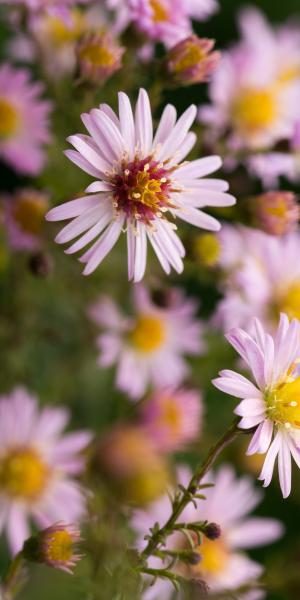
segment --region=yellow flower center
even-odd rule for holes
[[[279,79],[279,83],[285,85],[283,84],[288,84],[292,82],[298,78],[299,76],[300,70],[300,66],[298,65],[291,65],[284,69],[283,69],[280,75]]]
[[[150,0],[150,6],[152,10],[153,14],[153,21],[156,23],[164,22],[168,20],[169,16],[168,10],[167,9],[164,5],[163,3],[158,0]]]
[[[64,20],[57,17],[49,16],[45,17],[46,19],[46,26],[48,34],[50,39],[54,45],[63,46],[70,43],[75,42],[80,38],[84,31],[85,27],[84,19],[82,15],[79,11],[74,10],[71,14],[71,21],[65,24]]]
[[[14,209],[13,214],[15,220],[23,230],[36,235],[40,233],[43,227],[45,214],[47,210],[47,203],[44,197],[37,194],[23,193],[18,196]]]
[[[298,429],[300,429],[300,377],[298,377],[291,381],[287,380],[272,390],[268,391],[266,394],[265,399],[267,406],[267,413],[270,419],[279,424],[283,425],[287,428],[293,427]]]
[[[47,466],[43,461],[37,452],[33,449],[27,448],[13,450],[0,459],[0,490],[3,491],[13,498],[18,498],[26,500],[33,500],[40,496],[45,489],[49,474],[49,470]]]
[[[257,132],[272,125],[277,116],[277,106],[274,91],[272,90],[250,89],[244,89],[236,100],[233,106],[233,117],[235,124],[242,132],[252,134]]]
[[[5,98],[0,98],[0,138],[7,138],[11,136],[15,131],[18,124],[18,113],[14,105],[9,101]]]
[[[182,413],[177,403],[175,403],[172,397],[166,397],[168,396],[162,398],[160,405],[161,412],[160,412],[158,425],[168,428],[169,432],[175,436],[180,433],[182,420]]]
[[[283,312],[287,314],[289,318],[296,318],[300,319],[300,281],[297,281],[291,285],[281,297],[278,302],[278,313]]]
[[[183,55],[182,59],[174,62],[174,66],[173,68],[175,72],[181,72],[197,65],[204,59],[206,55],[200,47],[196,44],[192,42],[186,43],[184,57]]]
[[[63,562],[68,563],[73,557],[73,540],[70,533],[66,530],[57,531],[53,532],[49,540],[47,540],[47,557],[50,561],[57,562]]]
[[[91,42],[85,46],[79,51],[80,59],[85,60],[92,64],[93,66],[100,67],[109,67],[113,65],[115,61],[114,55],[106,48],[95,42]]]
[[[202,544],[197,548],[202,558],[199,564],[195,567],[197,571],[199,571],[204,575],[214,575],[222,572],[225,568],[229,558],[229,553],[224,541],[220,538],[214,541],[206,539],[203,535]]]
[[[209,234],[205,234],[197,236],[194,242],[194,251],[197,258],[199,258],[201,263],[208,267],[215,266],[218,261],[221,252],[220,243],[217,237],[213,234],[207,233]]]
[[[131,342],[140,352],[149,353],[156,351],[161,347],[165,340],[166,333],[164,324],[160,318],[150,315],[141,315],[138,319],[134,328],[131,332],[129,337]]]

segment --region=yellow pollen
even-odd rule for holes
[[[298,377],[292,381],[288,377],[286,381],[267,393],[265,397],[267,408],[267,414],[273,421],[288,428],[292,427],[300,429],[300,377]]]
[[[191,568],[191,573],[193,576],[200,575],[203,577],[210,575],[216,575],[222,572],[226,567],[229,557],[229,552],[222,538],[222,537],[214,541],[208,539],[203,536],[201,545],[194,549],[201,555],[201,561],[196,565]]]
[[[277,304],[279,313],[282,312],[286,313],[290,319],[295,318],[300,319],[300,281],[297,281],[291,285],[280,298]]]
[[[155,23],[164,22],[168,20],[169,16],[168,12],[166,8],[163,4],[163,3],[158,0],[150,0],[150,6],[153,12],[153,20]]]
[[[113,65],[115,61],[115,58],[112,52],[111,52],[106,48],[98,44],[100,43],[91,42],[85,46],[79,51],[80,59],[86,60],[94,66],[97,67],[109,67]]]
[[[44,197],[29,192],[28,194],[21,194],[17,199],[13,214],[15,220],[21,227],[25,231],[36,235],[41,232],[44,224],[44,219],[47,208],[47,204]]]
[[[0,459],[0,489],[12,497],[32,501],[38,498],[45,489],[49,475],[49,469],[34,449],[21,449],[13,450]]]
[[[65,530],[54,532],[49,540],[47,540],[47,550],[46,548],[47,557],[50,561],[57,562],[63,562],[68,563],[72,559],[74,550],[73,545],[73,540],[70,534]]]
[[[173,68],[176,73],[184,71],[199,64],[206,56],[202,49],[196,44],[192,42],[186,44],[185,54],[182,59],[174,62],[174,66]]]
[[[163,196],[163,193],[161,187],[161,183],[165,183],[157,179],[151,178],[147,170],[138,172],[136,179],[136,187],[132,190],[131,194],[132,198],[138,198],[140,202],[152,209],[156,208]]]
[[[210,267],[215,266],[218,261],[221,252],[220,243],[217,237],[213,234],[208,233],[197,236],[194,242],[194,251],[196,258],[199,258],[201,263],[206,266]]]
[[[84,32],[85,27],[83,15],[78,11],[74,10],[71,14],[71,18],[70,22],[66,23],[61,19],[51,16],[46,16],[46,29],[49,37],[53,44],[57,46],[63,46],[70,43],[75,42],[79,39]]]
[[[131,342],[140,352],[149,353],[156,351],[161,347],[165,340],[165,326],[161,319],[155,316],[149,315],[141,315],[138,319],[136,324],[129,337]]]
[[[15,106],[9,101],[5,98],[0,98],[0,138],[7,138],[14,134],[18,125],[19,117],[18,113]]]
[[[250,89],[244,89],[234,103],[233,108],[233,119],[237,128],[246,134],[254,134],[267,127],[271,126],[277,116],[277,105],[274,90]]]

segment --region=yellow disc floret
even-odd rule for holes
[[[25,191],[20,193],[17,195],[13,213],[14,219],[25,232],[37,235],[41,232],[44,225],[45,216],[48,206],[46,199],[44,196],[36,192]]]
[[[279,425],[283,425],[287,428],[293,427],[298,429],[300,429],[300,377],[298,377],[293,380],[288,379],[270,391],[267,392],[265,398],[267,406],[267,413],[270,419]]]
[[[131,332],[129,337],[131,342],[140,352],[149,353],[156,351],[161,347],[165,340],[165,325],[159,317],[152,315],[140,315],[134,328]]]
[[[289,286],[281,296],[278,302],[278,313],[283,312],[287,314],[290,319],[295,318],[300,319],[300,281],[296,281],[291,285]]]
[[[7,138],[14,134],[18,124],[18,113],[15,106],[11,102],[5,98],[0,98],[0,138]]]
[[[256,89],[248,88],[250,89],[244,89],[236,99],[233,106],[233,119],[236,127],[244,133],[253,134],[260,132],[262,130],[271,126],[277,117],[277,104],[274,90]]]
[[[54,563],[57,562],[63,562],[68,563],[72,559],[74,551],[74,546],[73,539],[69,532],[65,529],[63,530],[58,530],[53,532],[47,541],[47,546],[46,551],[48,560]]]
[[[11,450],[0,459],[0,489],[9,496],[29,501],[37,499],[43,492],[47,483],[49,475],[49,469],[36,450],[28,448]]]
[[[150,6],[153,12],[153,20],[155,23],[164,22],[168,20],[169,15],[167,10],[163,3],[158,0],[150,0]]]

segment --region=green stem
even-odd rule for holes
[[[23,578],[23,555],[22,551],[15,556],[8,569],[7,573],[3,579],[2,586],[2,596],[3,600],[12,600],[18,592],[22,584]]]
[[[237,436],[240,431],[237,426],[239,419],[236,419],[232,425],[211,449],[205,459],[196,470],[191,479],[186,489],[184,490],[179,498],[174,501],[172,514],[164,525],[152,534],[146,547],[141,554],[142,558],[147,558],[153,554],[163,539],[173,531],[177,520],[185,508],[193,499],[202,480],[224,448],[230,444]]]

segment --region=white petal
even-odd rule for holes
[[[134,282],[136,283],[140,281],[143,277],[145,272],[146,267],[147,251],[147,245],[146,226],[142,223],[137,222],[136,247],[135,253],[134,276]]]
[[[103,234],[96,244],[94,244],[93,250],[90,255],[85,268],[83,272],[84,275],[89,275],[94,271],[116,243],[120,235],[123,225],[124,221],[124,217],[117,220],[113,221]]]
[[[181,219],[191,224],[201,228],[213,231],[219,231],[221,227],[219,222],[213,217],[207,214],[200,210],[196,209],[192,207],[184,207],[180,210],[181,209],[172,210],[172,212]]]
[[[112,187],[111,184],[108,183],[103,181],[96,181],[91,184],[84,190],[88,193],[105,192],[109,191],[108,192],[112,191]]]
[[[273,431],[273,424],[270,420],[266,419],[259,426],[254,434],[250,443],[247,451],[247,455],[251,455],[257,453],[263,453],[267,452],[271,442]]]
[[[192,124],[195,119],[197,112],[197,108],[193,105],[185,111],[176,124],[163,144],[158,154],[158,158],[161,160],[165,160],[169,158],[175,158],[176,151],[179,150]],[[179,170],[176,172],[179,173]]]
[[[278,468],[280,485],[284,499],[290,495],[291,489],[291,455],[289,447],[284,435],[281,435],[281,442],[278,455]]]
[[[136,240],[136,236],[132,226],[128,223],[127,232],[127,245],[128,267],[128,279],[132,281],[134,274],[135,256]]]
[[[168,104],[165,108],[163,112],[154,138],[153,145],[154,149],[158,144],[162,144],[169,135],[175,124],[177,115],[175,107],[172,105]]]
[[[88,229],[95,224],[98,219],[100,219],[103,213],[103,208],[98,202],[98,205],[86,211],[73,220],[60,231],[54,240],[59,244],[66,243],[73,239]]]
[[[75,164],[81,169],[92,176],[98,178],[103,176],[103,173],[98,169],[92,166],[79,152],[72,150],[65,150],[64,152],[65,156]]]
[[[163,251],[161,250],[159,245],[156,240],[153,236],[153,234],[151,230],[147,229],[147,234],[154,251],[164,271],[168,274],[170,274],[171,270],[169,262]]]
[[[177,164],[179,163],[186,158],[186,157],[190,152],[194,146],[197,140],[197,135],[193,132],[189,132],[186,136],[177,152],[176,151],[175,159]]]
[[[113,152],[110,144],[108,144],[105,137],[98,126],[96,121],[92,114],[82,113],[81,118],[86,128],[97,145],[97,150],[100,154],[108,163],[112,163],[115,158],[115,153]]]
[[[119,160],[123,155],[125,150],[124,146],[124,142],[120,132],[116,125],[113,122],[103,111],[96,109],[91,110],[91,114],[100,132],[101,136],[103,136],[111,150],[112,153],[116,160]]]
[[[99,205],[101,201],[99,196],[87,196],[70,201],[66,202],[58,206],[53,208],[47,213],[46,218],[47,221],[57,221],[70,219],[76,217],[80,215],[84,212],[95,206]]]
[[[110,169],[109,163],[102,158],[98,152],[92,147],[91,140],[89,141],[84,136],[78,134],[78,135],[69,136],[67,139],[86,160],[103,175]]]
[[[112,210],[108,210],[91,229],[87,232],[72,245],[67,249],[65,251],[66,254],[72,254],[82,249],[89,243],[95,239],[103,230],[108,224],[112,218]]]
[[[133,115],[130,101],[127,95],[123,92],[119,92],[118,99],[119,97],[119,109],[120,127],[121,131],[124,141],[124,145],[125,149],[129,154],[130,159],[132,159],[134,155],[135,149],[135,127]]]
[[[259,479],[264,481],[264,487],[267,487],[270,483],[272,478],[274,467],[275,461],[278,454],[281,442],[281,435],[278,431],[267,453],[261,473]]]
[[[244,417],[248,417],[257,416],[261,415],[263,418],[265,411],[265,404],[263,400],[257,399],[244,399],[234,410],[235,414]]]
[[[180,167],[176,172],[176,177],[180,179],[197,178],[208,175],[213,172],[214,172],[220,168],[222,164],[222,159],[218,156],[211,156],[199,159],[198,159]]]
[[[147,93],[144,89],[140,89],[138,100],[136,105],[135,118],[136,142],[142,153],[146,156],[151,152],[153,140],[153,127],[151,110],[149,98]]]

